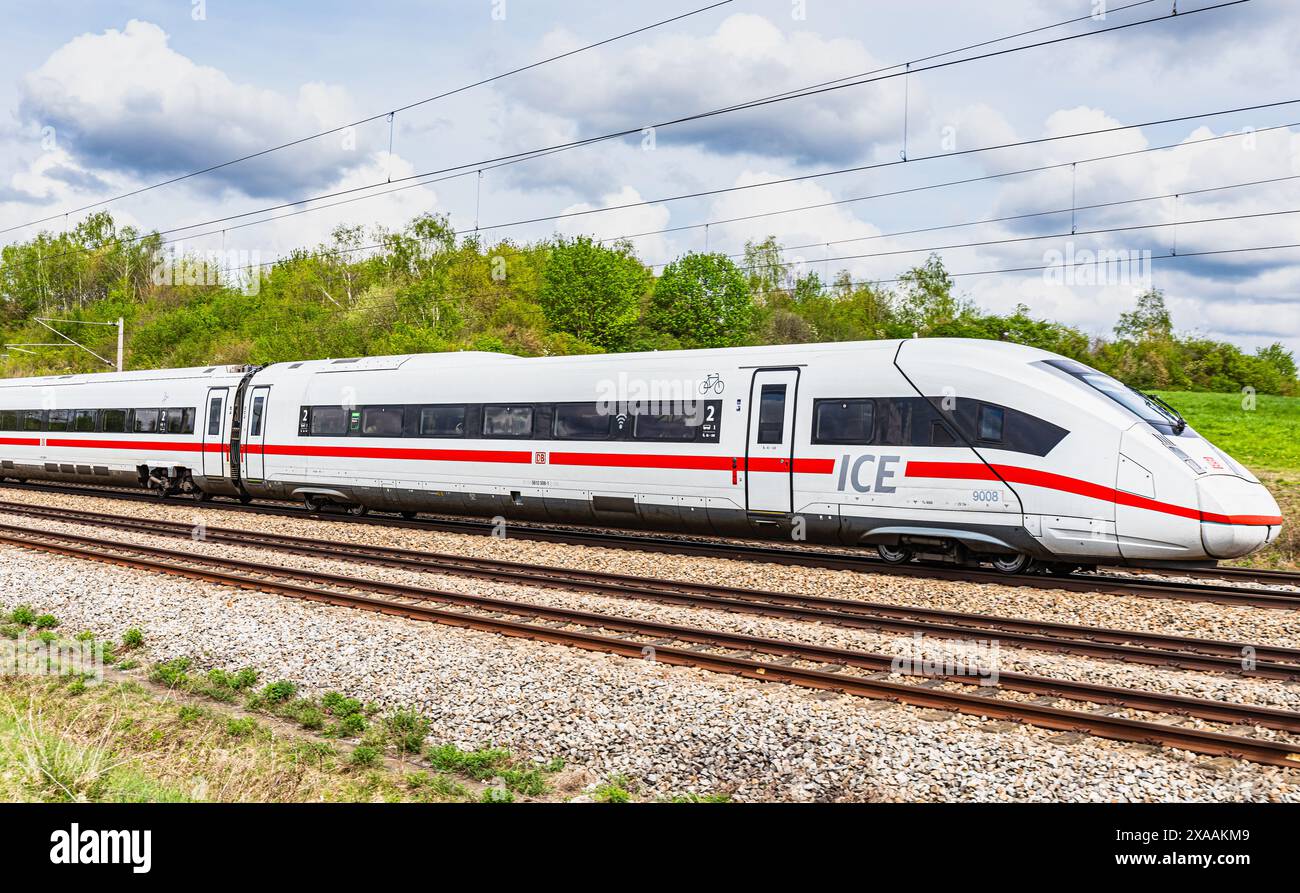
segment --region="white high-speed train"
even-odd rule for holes
[[[1245,555],[1273,541],[1283,523],[1276,501],[1248,470],[1197,434],[1171,408],[1079,363],[1042,350],[998,342],[958,339],[917,339],[538,359],[468,352],[36,378],[0,381],[0,476],[10,479],[127,484],[210,497],[301,499],[311,507],[333,502],[352,511],[435,512],[868,545],[891,563],[918,558],[990,562],[1008,574],[1036,567],[1060,570],[1103,563],[1202,562]]]

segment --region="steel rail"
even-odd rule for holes
[[[1116,739],[1164,744],[1203,753],[1225,754],[1277,765],[1300,767],[1300,746],[1291,743],[1023,702],[1011,702],[980,695],[838,673],[846,665],[885,673],[893,669],[894,657],[542,606],[310,571],[277,568],[236,559],[176,553],[152,547],[57,532],[20,529],[23,533],[0,533],[0,540],[15,546],[335,604],[523,636],[580,647],[683,664],[761,679],[782,681],[978,715],[1017,719],[1049,728],[1082,731]],[[1287,711],[1002,672],[997,683],[1009,689],[1104,704],[1117,704],[1133,710],[1189,715],[1217,722],[1244,723],[1289,731],[1300,730],[1300,714]],[[477,609],[649,636],[667,636],[671,640],[771,654],[834,665],[831,671],[715,654],[503,619],[499,614],[473,615],[318,588],[323,582],[349,589],[382,592],[420,601],[438,601]],[[970,685],[981,682],[979,675],[952,673],[934,677]]]
[[[724,559],[927,579],[938,579],[1016,587],[1198,601],[1266,608],[1300,609],[1300,593],[1226,585],[1209,585],[1172,581],[1146,582],[1130,577],[1109,577],[1093,574],[1061,576],[1035,575],[1009,575],[973,568],[930,565],[892,565],[866,555],[807,548],[729,542],[715,538],[686,539],[670,534],[615,532],[510,521],[506,533],[512,538],[603,548],[685,554]],[[176,505],[340,523],[356,523],[408,529],[482,535],[499,535],[492,521],[465,518],[427,517],[412,521],[394,517],[356,516],[330,511],[308,511],[285,502],[270,501],[251,504],[204,502],[178,497],[159,498],[143,492],[78,485],[20,483],[21,489]]]
[[[324,558],[347,559],[427,573],[442,573],[513,584],[582,590],[598,594],[820,622],[855,628],[927,633],[949,639],[996,635],[1007,643],[1035,649],[1190,669],[1289,680],[1300,679],[1300,649],[1176,636],[1139,631],[981,615],[935,609],[672,580],[653,580],[629,575],[541,566],[497,559],[488,559],[228,528],[204,526],[202,540]],[[0,501],[0,512],[71,523],[83,523],[166,537],[194,537],[195,525],[156,519],[128,518],[85,510],[70,510]]]

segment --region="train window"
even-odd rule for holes
[[[466,405],[448,405],[446,406],[425,406],[420,409],[418,433],[423,437],[464,437],[466,420]]]
[[[820,444],[870,444],[874,426],[874,400],[857,398],[855,399],[815,400],[812,443]]]
[[[214,397],[210,400],[208,420],[207,434],[211,436],[219,436],[221,432],[223,398],[219,397]]]
[[[161,410],[152,408],[148,409],[137,409],[133,411],[133,423],[132,430],[136,433],[158,433]]]
[[[165,411],[163,433],[172,434],[177,434],[192,433],[192,410],[187,410],[183,408],[170,408]],[[185,416],[188,411],[190,414],[190,432],[186,432]]]
[[[656,414],[639,414],[634,416],[633,437],[638,440],[671,441],[687,442],[695,440],[696,434],[700,427],[700,421],[696,414],[678,413],[658,413]]]
[[[96,429],[96,411],[92,410],[78,410],[73,413],[71,429],[78,432],[94,432]]]
[[[879,417],[876,430],[876,443],[884,445],[912,445],[912,439],[915,402],[905,397],[881,401]],[[922,428],[922,433],[927,429]]]
[[[348,432],[349,411],[345,407],[325,406],[310,407],[310,434],[314,436],[346,436]]]
[[[4,410],[0,412],[0,430],[9,431],[14,431],[19,430],[19,425],[18,421],[19,413],[15,410]]]
[[[761,390],[758,423],[757,444],[780,444],[784,438],[784,421],[786,398],[786,385],[763,385]]]
[[[978,434],[980,441],[999,442],[1003,441],[1004,417],[1004,410],[1000,407],[986,404],[982,404],[979,409],[978,424]]]
[[[43,415],[41,411],[37,410],[27,410],[22,412],[22,430],[27,431],[39,431],[43,429]]]
[[[611,423],[613,417],[598,404],[560,404],[555,407],[554,428],[554,435],[556,439],[597,440],[609,439]]]
[[[67,431],[71,414],[69,410],[50,410],[48,416],[48,425],[47,430],[52,431]]]
[[[261,435],[262,429],[263,414],[265,399],[264,395],[258,395],[254,399],[251,411],[250,429],[249,434],[254,437]]]
[[[102,431],[108,433],[125,433],[127,430],[127,421],[128,411],[124,409],[106,409],[101,412],[101,417]]]
[[[404,407],[397,406],[364,408],[362,412],[362,425],[361,432],[362,436],[379,437],[402,437],[404,422]]]
[[[489,405],[483,407],[483,421],[482,432],[485,437],[531,437],[533,428],[533,410],[531,406],[522,406]]]
[[[931,422],[931,445],[936,446],[953,446],[958,444],[957,439],[953,432],[945,422],[936,419]]]

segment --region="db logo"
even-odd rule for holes
[[[547,464],[547,456],[546,452],[542,451],[535,452],[535,464]]]

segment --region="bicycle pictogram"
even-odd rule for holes
[[[725,384],[721,379],[719,373],[712,373],[700,382],[699,389],[700,394],[706,394],[712,392],[721,395],[725,389]]]

